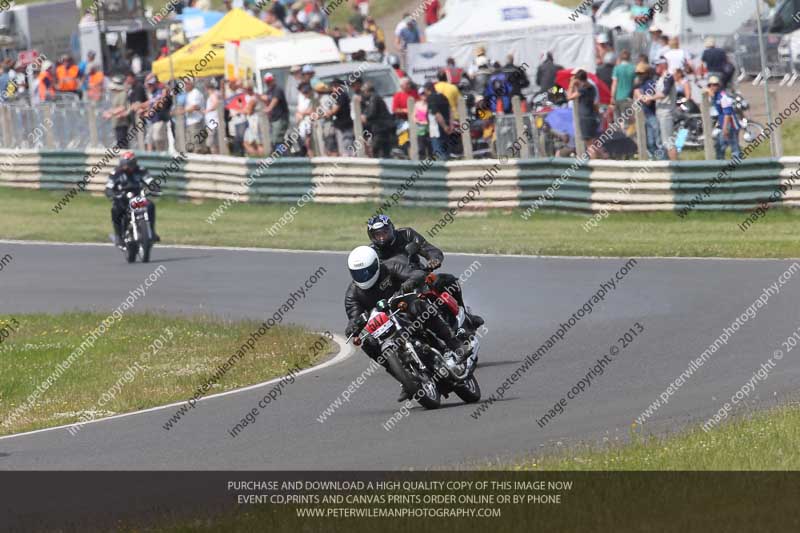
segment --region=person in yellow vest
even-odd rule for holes
[[[40,73],[37,77],[38,92],[39,102],[51,101],[55,99],[55,80],[53,74],[54,66],[51,61],[44,61],[42,65]]]
[[[79,68],[70,55],[63,55],[60,63],[56,69],[56,90],[60,92],[71,92],[80,95],[79,86]]]
[[[92,101],[97,102],[101,100],[103,96],[105,83],[105,78],[104,74],[97,65],[91,65],[87,82],[87,97]]]

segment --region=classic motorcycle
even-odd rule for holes
[[[152,225],[149,218],[148,209],[150,202],[146,194],[147,188],[143,187],[138,190],[128,190],[119,195],[127,200],[128,205],[125,217],[125,228],[123,234],[123,239],[120,247],[128,263],[134,263],[138,256],[142,262],[147,264],[150,260],[151,250],[154,242]]]
[[[425,328],[414,328],[419,332],[412,335],[410,327],[414,320],[407,312],[407,298],[427,298],[426,294],[433,292],[431,274],[421,289],[406,294],[397,294],[386,300],[381,300],[369,314],[363,313],[361,319],[366,324],[360,332],[349,337],[357,347],[371,336],[381,347],[381,353],[393,375],[421,406],[427,409],[435,409],[441,406],[442,396],[446,398],[453,392],[466,403],[475,403],[481,399],[481,390],[474,374],[480,343],[474,335],[470,340],[472,353],[463,361],[458,361],[454,355],[448,355],[447,346],[435,335]]]
[[[684,138],[683,147],[698,149],[704,146],[704,134],[701,113],[700,109],[694,101],[685,97],[676,100],[675,130],[675,136]],[[742,138],[745,144],[749,143],[759,136],[763,130],[763,125],[748,118],[747,112],[750,108],[750,104],[739,91],[729,89],[730,96],[734,101],[733,107],[741,126]],[[718,120],[718,114],[716,108],[712,106],[710,110],[710,115],[713,123],[716,124]],[[715,127],[711,135],[715,140],[721,132],[719,127]]]

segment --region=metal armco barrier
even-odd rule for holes
[[[681,209],[709,187],[709,195],[693,207],[698,210],[746,210],[768,200],[783,184],[788,191],[779,200],[783,206],[800,207],[800,157],[749,159],[731,171],[725,179],[718,178],[729,162],[715,161],[663,162],[593,161],[580,166],[575,159],[553,158],[499,161],[494,159],[449,162],[382,160],[362,158],[280,158],[257,173],[261,160],[215,155],[188,155],[184,158],[165,154],[139,153],[140,162],[154,178],[161,176],[164,195],[190,199],[226,199],[234,195],[242,202],[293,202],[310,192],[315,202],[336,204],[379,203],[394,199],[407,206],[455,207],[472,191],[472,197],[466,204],[467,209],[508,208],[526,208],[543,196],[547,199],[541,207],[591,212],[606,209],[610,211],[665,211]],[[107,177],[117,160],[103,152],[12,150],[1,149],[0,154],[0,186],[23,188],[68,190],[90,173],[87,192],[101,194]]]

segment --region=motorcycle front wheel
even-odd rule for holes
[[[386,359],[392,374],[414,398],[426,409],[438,409],[441,405],[441,393],[433,380],[424,380],[408,372],[403,366],[396,354],[389,354]]]
[[[138,246],[136,242],[126,237],[124,244],[125,247],[124,252],[128,263],[134,263],[136,260],[138,250]]]
[[[138,224],[139,243],[138,248],[140,258],[143,263],[148,263],[150,260],[150,254],[152,247],[152,242],[150,238],[150,234],[149,221],[145,220],[140,220]]]
[[[481,400],[481,390],[476,378],[472,374],[468,379],[454,388],[456,395],[466,403],[475,403]]]

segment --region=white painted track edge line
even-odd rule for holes
[[[82,423],[78,422],[3,436],[0,436],[0,440],[4,440],[79,426],[84,426],[116,419],[134,416],[180,406],[185,404],[187,400],[168,404],[96,419]],[[334,333],[334,340],[339,346],[339,353],[334,357],[317,365],[302,370],[294,374],[295,378],[338,364],[349,358],[356,350],[352,344],[346,343],[344,338]],[[222,397],[249,391],[271,385],[282,380],[286,376],[280,376],[267,381],[199,398],[197,403]]]
[[[708,257],[686,256],[602,256],[580,255],[548,255],[502,254],[458,252],[447,252],[445,255],[465,257],[484,257],[518,259],[578,259],[585,260],[630,258],[654,260],[731,261],[777,261],[800,260],[800,257],[757,258]],[[213,251],[230,251],[263,253],[328,254],[343,255],[350,252],[339,250],[304,250],[273,248],[220,246],[168,244],[157,244],[157,248],[166,248]],[[112,243],[86,242],[70,242],[0,239],[0,244],[53,246],[96,247],[113,247]],[[152,263],[158,263],[154,259]]]

